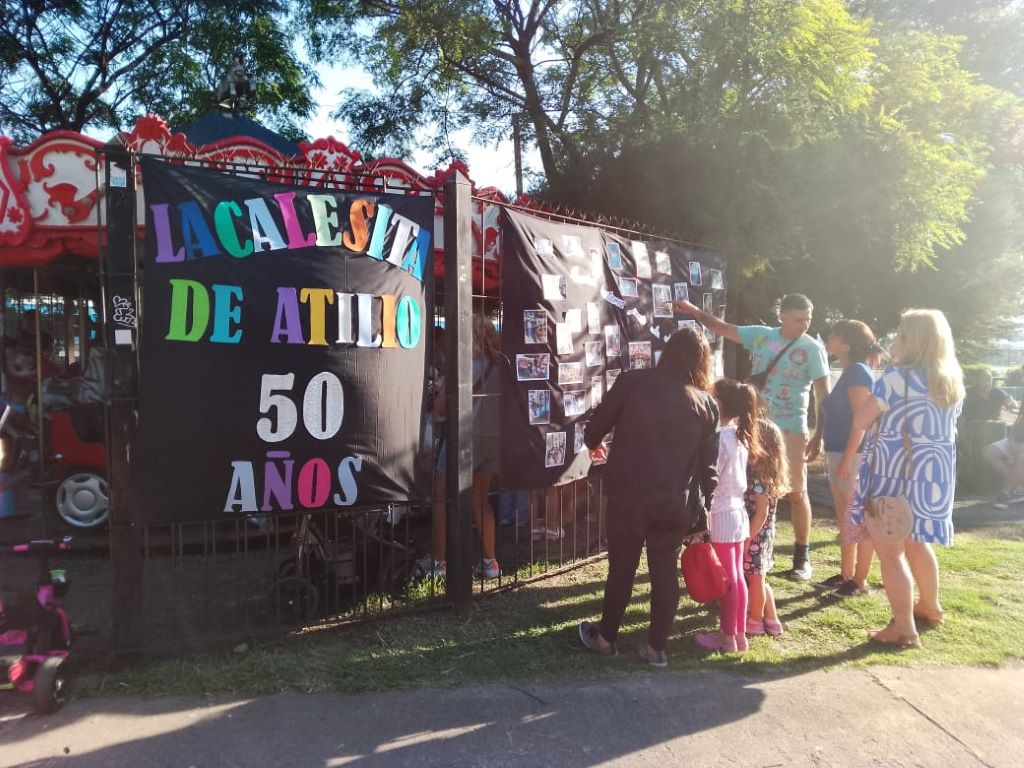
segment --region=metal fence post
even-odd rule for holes
[[[136,287],[136,202],[134,157],[123,151],[108,151],[105,155],[106,249],[101,260],[108,435],[108,483],[110,494],[110,537],[112,580],[112,629],[114,651],[130,652],[141,648],[143,600],[143,557],[141,547],[140,512],[131,499],[130,458],[137,420],[138,348],[139,332]]]
[[[447,352],[445,379],[447,423],[445,436],[446,448],[447,596],[459,612],[468,611],[472,605],[472,479],[473,457],[472,418],[472,270],[471,189],[469,179],[459,171],[444,186],[444,255],[445,321]]]

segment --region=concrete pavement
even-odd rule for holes
[[[865,668],[777,677],[714,673],[645,673],[605,680],[482,684],[454,689],[424,689],[355,695],[284,695],[254,699],[212,698],[208,700],[108,698],[73,701],[54,717],[24,715],[25,696],[0,698],[0,766],[144,767],[385,766],[681,766],[960,766],[1024,766],[1024,666],[1004,668]]]

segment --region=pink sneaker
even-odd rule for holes
[[[745,634],[751,636],[760,636],[765,634],[765,626],[763,621],[758,620],[748,617],[746,620]]]
[[[772,637],[777,637],[784,633],[785,630],[782,622],[777,619],[768,619],[766,618],[763,623],[765,633]]]
[[[703,649],[709,651],[716,651],[724,653],[732,653],[737,651],[737,642],[735,637],[731,636],[725,637],[719,632],[711,632],[709,633],[698,633],[695,637],[696,643]]]
[[[734,635],[734,640],[736,644],[736,650],[739,652],[746,652],[749,648],[747,639],[745,633],[741,632]]]

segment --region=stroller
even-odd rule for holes
[[[295,553],[280,563],[270,595],[270,606],[277,620],[287,623],[302,623],[322,614],[339,611],[374,593],[396,597],[406,589],[413,576],[416,560],[414,550],[391,537],[387,531],[392,528],[388,512],[372,511],[355,513],[308,513],[300,516],[298,526],[291,540]]]
[[[67,613],[60,603],[70,586],[64,570],[49,568],[49,555],[71,549],[71,537],[58,540],[42,540],[0,548],[0,556],[34,556],[38,561],[38,579],[34,590],[25,590],[10,594],[0,588],[0,689],[32,694],[35,711],[43,714],[57,710],[65,702],[67,689],[63,664],[69,655],[71,643],[71,628]]]

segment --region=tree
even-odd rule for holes
[[[260,113],[275,127],[296,132],[295,120],[311,113],[313,106],[306,87],[316,79],[312,69],[300,62],[291,47],[289,4],[284,1],[227,0],[216,3],[187,0],[42,0],[21,2],[5,0],[0,4],[0,77],[6,85],[0,95],[0,130],[23,142],[51,129],[124,128],[134,116],[147,111],[159,114],[176,126],[215,108],[214,93],[236,50],[246,51],[248,66],[257,83],[256,102]]]

